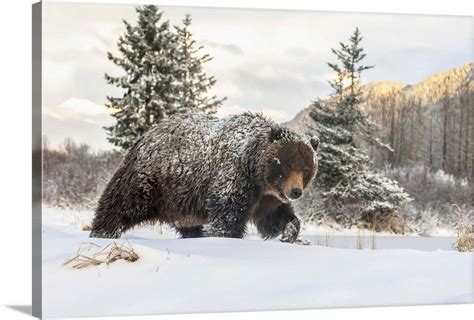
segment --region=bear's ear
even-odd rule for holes
[[[315,136],[314,136],[310,138],[310,143],[312,147],[315,151],[317,151],[319,146],[320,142],[319,138]]]
[[[283,134],[283,130],[281,127],[275,126],[271,128],[270,135],[270,142],[275,142],[273,141],[279,140],[281,139]]]

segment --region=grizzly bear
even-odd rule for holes
[[[221,119],[203,113],[189,113],[169,117],[161,121],[136,141],[128,152],[99,199],[92,225],[91,237],[118,238],[124,232],[142,223],[157,222],[169,224],[179,232],[182,238],[207,236],[241,238],[245,235],[247,222],[253,222],[264,239],[274,238],[281,234],[281,242],[298,242],[300,222],[293,210],[291,201],[301,197],[305,188],[314,178],[318,167],[316,153],[319,142],[318,138],[306,138],[292,130],[281,126],[259,114],[249,113],[229,116]]]

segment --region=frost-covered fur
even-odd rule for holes
[[[308,139],[258,114],[246,113],[219,119],[199,112],[171,117],[162,121],[139,139],[130,150],[108,184],[99,201],[93,222],[91,237],[117,238],[125,231],[141,223],[158,221],[172,225],[184,237],[214,236],[240,238],[245,235],[247,222],[255,223],[260,234],[265,238],[274,238],[282,233],[282,241],[293,242],[297,241],[300,223],[293,210],[289,198],[298,198],[317,172],[316,150],[319,142],[317,138]]]

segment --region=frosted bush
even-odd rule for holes
[[[466,178],[458,178],[441,170],[434,172],[422,166],[391,169],[386,168],[384,172],[386,176],[395,180],[407,191],[414,200],[411,204],[402,208],[401,213],[413,226],[417,230],[421,233],[428,233],[436,227],[442,227],[455,228],[459,222],[453,206],[465,206],[467,219],[474,223],[474,210],[473,206],[474,192],[472,184],[468,182]]]

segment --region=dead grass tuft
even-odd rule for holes
[[[469,252],[474,251],[474,226],[470,225],[469,220],[468,221],[465,207],[460,207],[456,205],[454,206],[457,210],[458,216],[458,221],[459,221],[456,233],[457,237],[456,243],[454,245],[454,249],[461,252]]]
[[[456,243],[455,248],[457,251],[463,252],[467,252],[474,251],[474,237],[472,233],[471,233],[469,229],[462,229],[458,234],[458,239]]]
[[[124,241],[120,246],[115,242],[109,244],[95,253],[87,254],[84,252],[86,251],[90,252],[93,247],[100,248],[99,245],[92,243],[82,243],[75,256],[67,260],[62,264],[65,266],[69,266],[75,269],[81,269],[93,266],[104,264],[108,265],[118,260],[124,260],[128,262],[136,262],[139,258],[138,254],[133,249],[128,241]]]
[[[468,225],[462,224],[461,223],[458,227],[457,232],[457,240],[454,246],[455,249],[460,252],[469,252],[474,251],[474,230],[471,230]]]
[[[355,248],[359,250],[365,249],[366,245],[366,241],[365,230],[363,229],[358,229],[357,232]],[[372,250],[376,250],[377,248],[377,238],[376,236],[377,234],[374,228],[370,232],[370,237],[368,237],[368,240],[370,245],[370,249]]]
[[[364,236],[361,229],[359,229],[357,230],[356,245],[356,249],[360,250],[364,249]]]
[[[377,244],[376,237],[376,233],[375,229],[371,231],[371,236],[370,240],[371,250],[376,250],[377,247],[376,242]]]

